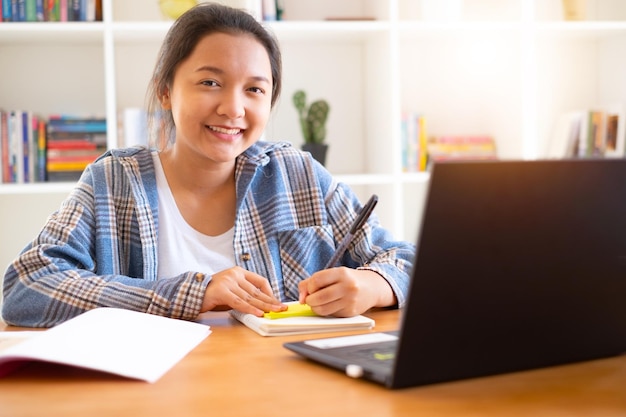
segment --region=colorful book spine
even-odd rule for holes
[[[14,16],[17,18],[13,19],[18,22],[25,22],[26,20],[26,0],[17,0],[16,2],[16,6],[14,10]]]
[[[74,181],[78,179],[84,169],[106,150],[107,143],[106,136],[106,118],[80,118],[65,116],[54,116],[48,119],[46,141],[46,173],[49,181]]]
[[[479,135],[473,136],[469,135],[467,136],[444,136],[433,138],[428,142],[428,148],[429,160],[435,161],[458,160],[491,160],[497,158],[497,151],[495,142],[492,137]]]
[[[68,0],[59,0],[59,21],[63,22],[67,22],[68,20]]]
[[[60,6],[59,1],[61,0],[47,0],[48,2],[48,15],[49,21],[60,21]]]
[[[32,137],[32,124],[31,117],[28,112],[23,111],[21,114],[21,127],[22,129],[21,136],[23,148],[22,149],[22,182],[31,182],[31,171],[30,166],[31,162],[30,158]]]
[[[418,146],[418,171],[426,171],[428,158],[427,149],[427,138],[426,121],[425,117],[421,116],[418,120],[419,131],[418,136],[419,145]]]
[[[7,22],[13,21],[12,20],[12,11],[11,0],[2,0],[2,14],[1,12],[2,17],[2,21]]]
[[[68,2],[68,21],[78,21],[80,20],[81,10],[81,0],[67,0]]]
[[[44,4],[45,0],[35,0],[35,20],[39,22],[41,22],[45,21]]]
[[[46,122],[42,119],[38,119],[37,140],[37,179],[40,183],[47,180],[46,174],[47,169],[46,162]]]
[[[47,163],[47,168],[49,172],[54,171],[81,171],[85,169],[89,163],[94,162],[92,161],[50,161],[50,159]]]
[[[0,0],[0,22],[40,22],[61,21],[65,22],[70,21],[102,21],[102,0]]]
[[[23,183],[23,142],[21,133],[22,129],[21,122],[22,124],[21,111],[11,111],[9,121],[10,143],[10,154],[11,178],[13,183]]]
[[[17,22],[18,20],[19,22],[18,7],[18,0],[11,0],[10,4],[11,12],[11,21]]]
[[[107,146],[106,133],[96,132],[59,132],[48,134],[48,121],[31,112],[18,110],[6,111],[0,110],[0,183],[27,183],[47,181],[50,177],[56,180],[73,181],[77,179],[87,165],[91,163],[105,151]]]
[[[426,170],[427,160],[427,154],[426,150],[427,138],[425,116],[412,112],[404,112],[402,119],[401,137],[402,145],[402,168],[403,172],[418,172]]]
[[[83,119],[77,118],[55,117],[49,119],[48,126],[48,132],[65,132],[106,133],[106,119]]]
[[[2,182],[7,183],[11,182],[11,172],[9,150],[9,128],[8,126],[9,122],[8,118],[9,114],[5,111],[0,111],[0,138],[1,142],[0,145],[1,149],[2,167]]]
[[[3,178],[4,166],[4,149],[3,142],[4,144],[3,134],[5,121],[4,118],[4,111],[0,109],[0,183],[4,182]]]
[[[29,22],[33,22],[37,21],[36,12],[36,0],[24,0],[25,2],[24,9],[25,7],[25,21]]]

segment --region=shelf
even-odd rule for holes
[[[610,22],[589,21],[585,22],[545,22],[534,24],[534,30],[537,35],[549,35],[555,37],[565,38],[574,40],[587,38],[588,39],[596,39],[600,40],[606,38],[626,35],[626,22]]]
[[[46,182],[44,183],[12,184],[3,184],[0,187],[0,195],[19,195],[42,194],[68,194],[74,187],[76,183],[70,182]]]
[[[427,183],[430,175],[426,172],[418,173],[386,174],[366,174],[336,175],[334,176],[337,181],[345,183],[352,186],[357,185],[391,185],[399,183],[408,184],[420,184]],[[75,186],[75,182],[46,182],[42,183],[12,184],[3,184],[0,187],[0,195],[40,194],[55,193],[69,193]]]
[[[402,21],[397,24],[398,30],[402,32],[430,33],[434,32],[439,33],[449,33],[452,35],[458,36],[460,32],[476,31],[481,32],[506,31],[517,31],[524,27],[523,22],[470,22],[466,21],[450,22],[439,22],[419,21]]]
[[[334,176],[337,181],[345,183],[349,185],[391,185],[401,183],[424,183],[428,182],[430,175],[426,172],[420,172],[418,173],[386,174],[364,174],[342,175],[336,175]]]
[[[0,45],[5,44],[15,45],[17,43],[34,43],[38,45],[63,43],[72,44],[89,44],[102,42],[104,31],[104,24],[101,22],[70,22],[66,23],[54,22],[26,22],[22,23],[18,22],[8,22],[6,23],[0,23]]]
[[[328,41],[340,42],[370,40],[382,34],[386,34],[390,29],[390,23],[386,21],[281,21],[279,22],[265,22],[265,24],[280,40],[295,40]]]
[[[555,21],[533,22],[479,22],[471,21],[449,22],[435,22],[415,20],[403,20],[394,25],[388,21],[294,21],[264,22],[265,26],[282,39],[291,40],[337,41],[339,36],[340,41],[368,40],[381,34],[386,34],[394,27],[404,34],[449,34],[456,37],[461,32],[481,32],[531,30],[540,33],[554,33],[566,36],[577,35],[599,37],[626,33],[626,21],[591,21],[571,22]],[[0,43],[34,43],[59,42],[79,44],[101,42],[105,32],[111,30],[116,40],[132,41],[161,40],[171,26],[171,21],[146,22],[142,21],[129,21],[108,23],[98,22],[46,22],[22,23],[16,22],[0,23]]]

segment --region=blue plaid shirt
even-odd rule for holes
[[[130,309],[175,318],[193,320],[199,314],[204,294],[211,277],[199,271],[189,271],[176,277],[157,279],[158,203],[155,174],[151,151],[145,148],[109,150],[86,169],[77,185],[59,209],[52,214],[39,234],[9,267],[4,276],[3,318],[9,324],[34,327],[50,327],[92,308],[107,306]],[[236,159],[237,211],[234,234],[234,249],[237,265],[267,278],[276,297],[283,301],[298,300],[298,282],[324,267],[361,208],[360,202],[346,185],[336,182],[324,168],[310,157],[285,143],[258,142]],[[393,240],[388,231],[381,228],[375,213],[356,237],[341,261],[344,266],[376,271],[389,282],[401,308],[405,302],[415,250],[413,244]]]

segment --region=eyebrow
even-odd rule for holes
[[[202,71],[210,72],[218,74],[224,74],[223,70],[217,67],[205,65],[200,67],[199,67],[194,71],[197,72],[204,72]],[[270,83],[270,81],[267,77],[259,75],[258,75],[250,77],[250,78],[257,81],[265,82]]]

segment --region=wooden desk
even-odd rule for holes
[[[626,415],[626,356],[552,368],[395,391],[365,381],[350,379],[341,373],[304,360],[282,347],[282,343],[303,337],[263,338],[222,313],[211,313],[203,315],[203,322],[211,325],[213,333],[154,385],[95,372],[39,363],[31,364],[0,380],[0,417],[40,416],[89,417],[110,416],[121,417],[166,416],[187,417],[216,415],[240,417],[297,416],[429,416],[550,416],[611,416]],[[390,330],[396,328],[398,315],[397,311],[379,311],[369,315],[377,321],[376,330]]]

